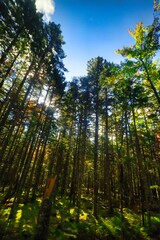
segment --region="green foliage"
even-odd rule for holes
[[[77,214],[78,208],[71,205],[69,200],[64,198],[57,202],[54,207],[54,213],[51,218],[50,235],[49,239],[62,239],[65,237],[64,239],[92,239],[96,238],[101,239],[115,239],[119,240],[123,236],[124,240],[125,239],[137,240],[135,239],[144,240],[150,240],[150,235],[154,235],[158,226],[160,226],[160,219],[159,215],[151,217],[151,228],[148,226],[142,228],[141,220],[141,216],[139,214],[135,213],[127,208],[123,209],[123,214],[120,213],[119,210],[115,209],[114,213],[111,217],[104,208],[99,205],[99,218],[97,219],[93,216],[92,207],[92,201],[87,198],[83,197],[82,199],[81,206],[79,221],[77,223]]]
[[[134,38],[135,42],[135,46],[125,47],[123,49],[115,51],[117,53],[119,53],[128,58],[141,59],[139,58],[146,60],[154,56],[156,51],[158,48],[158,46],[154,38],[154,25],[152,25],[148,27],[144,27],[143,23],[141,21],[138,25],[137,23],[135,30],[134,28],[134,31],[129,30],[130,35]]]
[[[79,220],[77,221],[78,208],[73,206],[70,202],[68,198],[61,199],[57,198],[53,207],[52,212],[50,223],[49,235],[48,239],[79,239],[84,240],[97,238],[100,239],[111,239],[120,240],[122,235],[124,239],[138,240],[150,240],[150,237],[155,237],[159,234],[160,220],[160,214],[151,215],[150,226],[146,225],[146,226],[142,228],[140,215],[126,208],[122,210],[124,211],[122,215],[117,208],[112,215],[112,216],[108,214],[106,209],[99,204],[99,218],[97,219],[93,216],[92,207],[92,201],[87,198],[82,198]],[[6,206],[3,207],[0,212],[0,236],[5,233],[5,239],[32,239],[35,230],[39,206],[40,202],[25,204],[20,204],[17,210],[16,217],[8,222],[8,218],[10,210],[10,207]]]
[[[12,203],[4,205],[1,209],[0,212],[0,236],[5,235],[5,239],[31,239],[35,231],[36,223],[36,221],[38,213],[40,201],[37,201],[37,202],[25,204],[19,204],[19,205],[16,210],[16,213],[15,218],[11,219],[12,220],[8,219]]]

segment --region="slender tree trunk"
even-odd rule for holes
[[[75,205],[76,199],[76,195],[77,187],[76,189],[77,180],[76,176],[77,166],[77,160],[78,144],[78,140],[76,140],[76,141],[75,145],[76,144],[74,153],[73,162],[73,167],[72,174],[71,183],[70,196],[70,200],[74,201],[73,202],[73,205]]]
[[[144,68],[147,75],[147,80],[149,81],[151,88],[152,89],[159,104],[160,106],[160,96],[153,83],[151,77],[147,68],[146,64],[145,64],[143,59],[140,59],[141,62]]]
[[[73,132],[72,131],[72,125],[71,125],[69,133],[69,137],[68,141],[69,145],[67,152],[65,161],[64,165],[64,169],[62,179],[62,184],[61,193],[61,197],[66,193],[66,189],[67,181],[69,166],[71,151],[72,150],[71,147],[72,147],[71,142]]]
[[[0,88],[2,88],[4,83],[4,82],[8,76],[16,60],[20,54],[20,52],[18,52],[14,58],[11,64],[7,70],[7,73],[6,71],[5,76],[2,76],[2,81],[0,83]]]
[[[11,42],[7,48],[2,54],[0,61],[0,64],[3,64],[4,63],[7,56],[11,50],[13,46],[14,46],[20,35],[24,29],[24,26],[23,26],[19,28],[14,38]]]
[[[106,88],[105,95],[106,93],[106,97],[105,101],[106,103],[105,120],[105,153],[104,176],[104,192],[106,199],[107,197],[108,202],[109,212],[112,212],[112,208],[111,191],[111,183],[110,179],[111,179],[110,169],[110,165],[109,148],[109,127],[108,110],[108,92]]]
[[[136,122],[135,113],[133,105],[132,106],[132,111],[134,127],[135,141],[136,150],[138,163],[139,176],[140,186],[139,185],[140,191],[141,204],[142,218],[142,223],[144,226],[145,222],[145,216],[144,218],[145,210],[145,205],[144,207],[145,199],[145,189],[144,191],[145,183],[143,173],[142,156],[140,146],[139,140],[137,132]]]
[[[2,130],[2,126],[4,126],[4,124],[5,124],[9,114],[12,109],[14,105],[14,101],[12,101],[9,106],[7,110],[3,116],[0,122],[0,127],[1,125],[0,129],[0,133]],[[17,92],[16,93],[17,97],[18,97],[21,90],[26,80],[26,79],[32,68],[34,63],[34,62],[33,60],[29,67],[21,83],[18,88]]]
[[[96,114],[95,123],[95,129],[94,146],[94,208],[93,213],[94,211],[94,215],[97,219],[98,215],[97,205],[98,197],[98,138],[99,128],[98,130],[99,126],[99,99],[98,80],[97,78],[96,85],[96,94],[95,111],[95,116]]]

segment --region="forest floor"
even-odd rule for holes
[[[160,239],[160,214],[156,213],[152,214],[149,226],[146,215],[146,222],[145,226],[142,226],[141,215],[127,208],[123,208],[123,215],[117,207],[112,214],[109,214],[103,202],[98,205],[99,217],[96,219],[93,215],[93,204],[91,199],[84,197],[81,202],[81,210],[73,206],[67,198],[57,199],[54,204],[50,220],[49,233],[48,240],[70,240],[68,239],[91,240],[156,240]],[[12,240],[16,239],[21,240],[25,239],[32,240],[34,235],[39,208],[41,201],[38,199],[35,203],[19,204],[15,218],[8,221],[8,217],[11,209],[12,202],[1,206],[0,215],[0,239],[8,240]]]

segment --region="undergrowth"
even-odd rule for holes
[[[58,199],[58,197],[53,205],[50,221],[50,224],[48,240],[65,240],[69,239],[90,240],[113,240],[122,240],[156,240],[160,239],[160,214],[154,214],[150,219],[150,224],[148,225],[146,215],[146,225],[142,227],[141,219],[140,215],[137,214],[128,208],[124,208],[122,214],[118,209],[114,209],[114,213],[109,214],[107,210],[104,206],[99,205],[98,209],[99,217],[96,219],[93,214],[93,210],[92,208],[93,204],[91,200],[86,198],[82,198],[81,205],[81,210],[71,204],[68,198]],[[1,206],[0,215],[0,239],[9,240],[19,239],[20,240],[27,239],[31,240],[33,238],[35,230],[40,203],[40,200],[33,203],[23,204],[19,204],[16,214],[15,218],[8,221],[8,217],[11,209],[11,204],[8,204]]]

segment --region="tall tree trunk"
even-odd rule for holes
[[[99,125],[99,89],[98,91],[99,87],[99,82],[97,78],[96,83],[96,94],[95,111],[95,116],[96,114],[95,123],[95,128],[94,145],[94,208],[93,213],[94,211],[94,215],[97,219],[98,215],[97,205],[98,197],[98,141]]]
[[[23,26],[19,28],[14,38],[8,46],[6,50],[3,52],[0,60],[0,64],[3,64],[4,63],[7,56],[11,50],[13,46],[14,46],[20,35],[24,29],[24,26]]]
[[[134,128],[135,140],[135,144],[137,156],[138,163],[139,179],[140,183],[139,181],[140,187],[139,185],[140,191],[141,205],[142,219],[142,223],[144,226],[145,222],[145,216],[144,218],[145,210],[145,184],[144,177],[143,173],[144,175],[142,160],[142,156],[140,146],[139,140],[137,132],[136,121],[135,113],[133,103],[132,104],[132,112]]]
[[[150,83],[151,89],[152,89],[159,104],[160,106],[160,96],[153,83],[150,75],[147,67],[146,64],[145,64],[143,59],[141,58],[140,60],[142,64],[143,68],[144,67],[147,77],[148,82]]]
[[[4,77],[3,75],[2,77],[2,81],[0,83],[0,88],[2,88],[4,83],[4,82],[8,76],[16,60],[20,54],[20,52],[18,52],[14,58],[11,64],[7,70]]]
[[[105,153],[104,174],[104,192],[106,199],[107,197],[108,202],[109,212],[112,212],[112,208],[111,193],[111,183],[110,178],[111,180],[110,169],[110,165],[109,148],[109,128],[108,111],[108,92],[106,88],[105,92],[106,96],[105,103],[106,103],[105,120]]]

